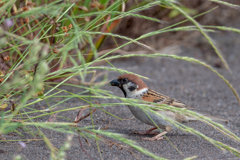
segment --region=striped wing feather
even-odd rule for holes
[[[143,95],[142,100],[144,100],[150,102],[154,102],[160,104],[165,104],[180,108],[195,109],[188,106],[182,102],[172,98],[166,96],[149,89],[147,93]],[[191,117],[178,114],[175,114],[175,116],[176,117],[172,118],[179,122],[194,121],[198,119],[196,119]],[[228,123],[228,120],[212,116],[204,115],[210,118],[215,121],[220,122]]]
[[[152,102],[160,104],[165,104],[180,108],[191,108],[187,106],[187,105],[182,102],[177,100],[170,97],[168,97],[164,95],[154,91],[150,89],[149,89],[147,93],[143,95],[142,99],[149,102]]]

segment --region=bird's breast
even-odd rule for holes
[[[171,126],[173,125],[169,122],[165,120],[161,117],[160,116],[149,111],[145,111],[142,109],[138,107],[134,106],[128,106],[132,114],[138,119],[144,123],[150,125],[155,126],[154,121],[159,127],[166,126]],[[158,113],[162,114],[170,118],[174,119],[174,114],[168,113],[168,111],[158,111]]]

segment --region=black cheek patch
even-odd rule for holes
[[[127,88],[130,90],[128,91],[132,91],[136,89],[135,87],[131,86]]]

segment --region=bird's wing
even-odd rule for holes
[[[195,109],[193,108],[192,108],[182,102],[177,100],[170,97],[168,97],[159,93],[149,89],[147,93],[142,96],[142,100],[150,102],[152,102],[160,104],[165,104],[176,107],[180,108]],[[172,118],[179,122],[194,121],[199,120],[189,116],[182,115],[180,114],[175,114],[175,116],[176,117]],[[228,120],[212,116],[207,115],[203,115],[207,117],[208,117],[214,121],[221,122],[229,123],[228,122]]]
[[[177,100],[170,97],[168,97],[159,93],[149,89],[147,93],[143,95],[142,100],[150,102],[152,102],[160,104],[165,104],[180,108],[190,108],[190,107],[186,105],[186,104],[182,102]]]

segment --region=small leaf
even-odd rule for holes
[[[79,9],[84,11],[87,12],[90,10],[86,7],[84,6],[79,6]]]
[[[180,13],[180,12],[174,9],[172,10],[171,11],[168,16],[170,19],[177,17]]]
[[[178,7],[180,8],[185,12],[190,15],[194,15],[198,13],[198,11],[194,9],[192,9],[185,7]],[[174,9],[172,9],[168,16],[170,19],[174,18],[181,14],[178,10]]]
[[[15,106],[14,101],[13,103],[10,99],[10,101],[4,101],[0,106],[0,110],[4,111],[8,111],[9,110],[14,111],[15,110]]]
[[[80,109],[74,121],[74,123],[78,123],[79,122],[83,112],[85,110],[85,106],[84,108]]]
[[[0,77],[3,77],[4,75],[3,71],[0,71]]]
[[[188,14],[190,15],[194,15],[198,13],[199,12],[195,9],[193,9],[185,7],[179,7]]]
[[[5,103],[1,105],[0,108],[1,110],[5,110],[6,107],[7,109],[8,105],[9,104]]]

